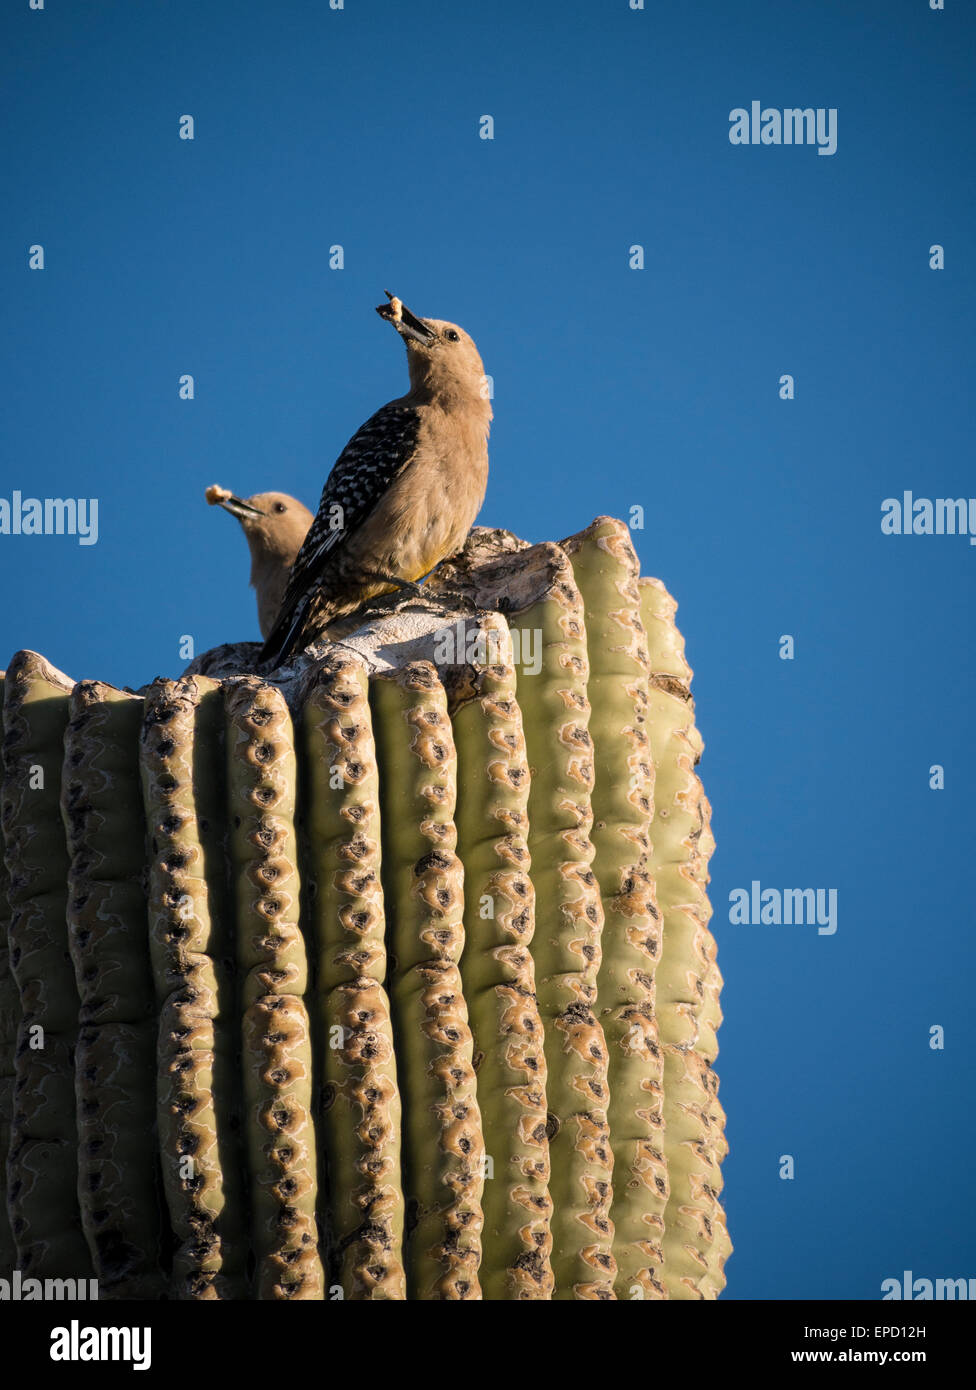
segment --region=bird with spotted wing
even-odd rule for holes
[[[388,295],[390,302],[376,311],[395,327],[406,347],[411,390],[373,414],[343,449],[324,486],[315,520],[295,560],[276,621],[262,649],[261,661],[277,665],[369,600],[403,586],[409,588],[461,548],[484,500],[488,470],[487,443],[492,415],[483,364],[472,338],[453,322],[417,318],[397,298]]]

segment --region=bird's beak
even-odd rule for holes
[[[234,495],[231,495],[219,501],[219,505],[233,515],[240,517],[261,516],[265,515],[262,511],[248,502]]]
[[[416,316],[403,305],[401,301],[385,290],[390,303],[385,305],[376,306],[378,314],[387,321],[392,323],[402,338],[427,345],[434,341],[437,335],[425,322]]]

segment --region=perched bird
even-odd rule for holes
[[[376,311],[395,327],[406,347],[410,391],[379,409],[347,443],[326,480],[315,520],[294,563],[277,620],[261,652],[261,660],[278,663],[309,642],[333,621],[350,613],[370,599],[398,588],[416,589],[418,580],[460,549],[484,501],[488,470],[487,442],[492,414],[481,357],[469,334],[451,322],[418,318],[387,291],[390,302]]]
[[[250,582],[256,591],[259,624],[262,638],[266,638],[273,628],[286,588],[290,570],[313,521],[312,513],[301,502],[286,494],[275,492],[260,493],[244,500],[215,484],[206,490],[206,500],[211,505],[219,505],[239,520],[248,543],[252,560]]]

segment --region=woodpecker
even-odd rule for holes
[[[418,581],[461,548],[483,502],[487,484],[489,431],[492,413],[483,365],[475,343],[463,329],[447,321],[419,318],[387,291],[389,302],[376,311],[396,329],[406,347],[410,391],[379,409],[347,443],[326,480],[315,519],[294,563],[277,620],[262,649],[261,660],[277,665],[336,621],[372,598],[399,588],[416,590]]]
[[[287,584],[290,570],[313,521],[312,513],[297,499],[279,492],[260,493],[243,500],[216,484],[206,490],[206,500],[211,505],[219,505],[239,520],[248,543],[252,561],[250,582],[256,591],[259,624],[262,638],[267,638],[274,625]]]

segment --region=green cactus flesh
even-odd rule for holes
[[[312,1041],[304,997],[308,983],[305,941],[299,926],[300,906],[295,825],[296,763],[290,714],[279,691],[250,677],[226,685],[229,845],[235,898],[237,963],[241,975],[242,1057],[252,1242],[257,1263],[256,1296],[266,1299],[322,1299],[325,1276],[318,1248],[316,1143],[312,1111]]]
[[[552,1295],[551,1247],[545,1055],[531,950],[536,906],[527,842],[529,777],[510,635],[504,619],[493,614],[486,623],[486,665],[477,690],[454,709],[453,727],[458,756],[457,851],[464,865],[464,950],[461,960],[461,978],[473,1035],[477,1086],[487,1148],[483,1197],[482,1290],[485,1299],[549,1299]]]
[[[648,705],[648,661],[638,586],[639,566],[626,526],[607,517],[565,544],[583,601],[590,665],[588,696],[594,712],[589,724],[594,746],[595,785],[592,793],[594,866],[603,902],[604,920],[597,1007],[609,1051],[610,1131],[614,1157],[612,1216],[617,1298],[663,1298],[662,1284],[664,1219],[668,1190],[664,1135],[663,1060],[654,1005],[654,977],[661,950],[662,926],[649,864],[655,776],[646,726]]]
[[[323,1097],[320,1120],[326,1169],[320,1191],[320,1225],[331,1237],[334,1276],[344,1299],[404,1299],[406,1288],[402,1257],[404,1209],[400,1164],[401,1107],[389,1000],[385,987],[387,971],[384,904],[380,870],[379,782],[366,672],[359,662],[334,657],[318,674],[303,708],[303,749],[306,771],[304,856],[309,893],[308,932],[317,956],[314,1013],[319,1026],[317,1048]]]
[[[156,1035],[152,973],[148,941],[146,900],[141,880],[145,856],[145,830],[139,779],[139,739],[143,701],[96,682],[82,682],[73,689],[64,741],[61,807],[69,855],[67,926],[80,1003],[75,1072],[78,1113],[79,1200],[82,1220],[102,1298],[161,1298],[165,1284],[160,1266],[161,1234],[157,1195],[161,1181],[157,1143],[153,1132]]]
[[[711,1065],[716,1053],[715,1030],[720,1019],[717,1000],[721,982],[715,959],[715,943],[707,925],[711,911],[706,892],[708,858],[713,847],[709,804],[694,769],[704,746],[695,725],[689,685],[691,676],[673,620],[675,603],[659,583],[647,579],[640,584],[651,676],[649,730],[656,773],[651,865],[664,922],[663,951],[656,975],[656,1001],[664,1063],[665,1122],[670,1188],[665,1217],[664,1282],[670,1298],[714,1298],[724,1286],[724,1263],[730,1247],[721,1204],[721,1161],[725,1153],[724,1116],[717,1100],[718,1081]]]
[[[533,674],[524,662],[518,676],[518,696],[523,714],[530,775],[528,842],[536,894],[536,922],[533,946],[538,1004],[545,1034],[552,1209],[552,1263],[556,1298],[612,1299],[615,1274],[611,1209],[613,1162],[608,1119],[608,1049],[596,1010],[603,918],[602,901],[593,868],[592,820],[593,756],[587,683],[589,671],[583,603],[566,554],[551,546],[554,581],[547,596],[508,617],[511,629],[519,632],[522,652],[539,636],[542,669]]]
[[[445,691],[431,662],[416,662],[372,679],[370,696],[380,764],[383,874],[390,954],[390,996],[402,1102],[402,1165],[406,1214],[404,1252],[408,1298],[424,1300],[466,1300],[478,1298],[485,1149],[477,1100],[472,1041],[458,964],[464,943],[463,867],[455,849],[456,757]]]
[[[222,828],[225,818],[222,694],[217,682],[186,676],[180,681],[157,680],[147,693],[140,742],[140,764],[150,848],[148,909],[150,950],[157,1003],[157,1124],[168,1222],[176,1243],[172,1269],[172,1296],[189,1300],[236,1299],[245,1296],[247,1247],[241,1162],[234,1136],[239,1130],[242,1108],[235,992],[228,958],[234,947],[225,878]]]

